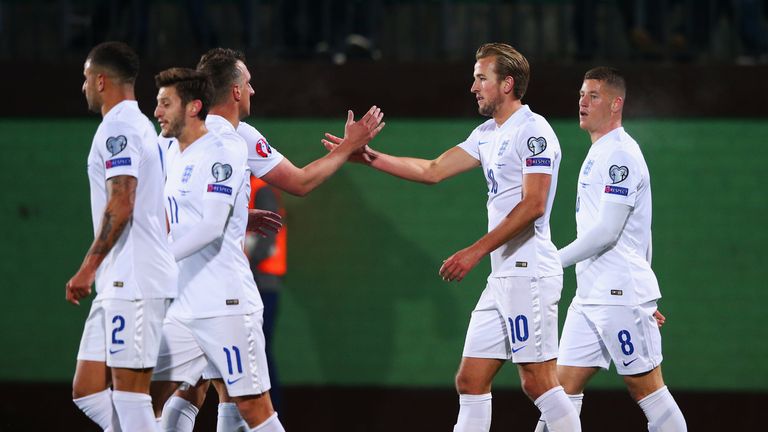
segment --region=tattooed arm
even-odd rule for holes
[[[128,175],[114,176],[107,180],[108,201],[104,211],[99,232],[87,253],[79,270],[66,284],[66,300],[79,306],[79,300],[91,294],[91,287],[94,282],[96,271],[101,263],[116,243],[126,226],[130,223],[134,207],[137,182],[136,178]]]

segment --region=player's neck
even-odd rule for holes
[[[239,117],[239,113],[237,105],[231,104],[220,104],[210,108],[209,114],[216,115],[220,116],[224,118],[232,124],[235,129],[238,126],[240,121]]]
[[[502,125],[516,112],[522,107],[522,102],[519,100],[509,100],[508,102],[501,105],[495,112],[493,117],[498,127]]]
[[[604,136],[616,129],[622,127],[621,120],[619,119],[616,121],[612,121],[608,123],[603,127],[589,132],[592,144],[596,142]]]
[[[136,101],[134,90],[132,86],[124,86],[122,87],[118,87],[104,92],[103,96],[103,102],[101,108],[102,118],[116,105],[126,100]]]
[[[208,132],[206,127],[204,121],[197,119],[193,122],[188,122],[187,126],[183,129],[181,134],[177,137],[179,142],[179,149],[181,153],[192,144]]]

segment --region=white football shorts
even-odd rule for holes
[[[463,357],[488,358],[510,360],[516,363],[542,362],[558,357],[558,305],[562,288],[562,275],[543,278],[517,277],[489,278],[485,289],[471,315],[463,353]]]
[[[561,337],[558,364],[568,366],[609,368],[611,360],[615,365],[619,375],[634,375],[650,371],[662,363],[662,359],[660,331],[653,314],[658,308],[655,300],[638,306],[620,305],[585,305],[572,303],[569,308]]]
[[[161,342],[162,324],[169,306],[172,300],[160,298],[135,300],[114,299],[94,300],[84,327],[77,358],[79,360],[99,361],[104,362],[110,367],[137,369],[151,368],[155,366]]]
[[[265,349],[265,340],[262,328],[263,317],[262,310],[251,314],[197,319],[183,319],[167,316],[163,326],[163,338],[156,368],[152,380],[159,381],[185,382],[191,385],[195,385],[209,364],[217,373],[206,373],[206,378],[218,375],[225,383],[230,396],[254,395],[264,393],[271,388],[268,371]]]

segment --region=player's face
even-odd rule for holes
[[[93,112],[100,113],[101,111],[102,102],[98,90],[98,75],[91,64],[90,60],[87,60],[84,65],[84,81],[82,86],[82,90],[86,98],[88,109]]]
[[[614,101],[616,95],[607,87],[603,81],[591,79],[584,80],[580,91],[579,104],[579,124],[580,128],[588,132],[602,130],[611,120],[611,106]]]
[[[238,85],[240,89],[241,98],[238,103],[239,119],[244,119],[250,115],[250,99],[255,92],[250,83],[251,75],[246,66],[242,61],[238,61],[237,66],[240,72],[241,81]]]
[[[479,59],[475,64],[474,69],[474,80],[470,91],[476,96],[478,106],[478,112],[482,115],[492,117],[496,112],[502,100],[501,84],[495,71],[495,57],[492,56]]]
[[[167,138],[180,136],[186,124],[185,110],[175,88],[171,86],[160,88],[157,98],[157,105],[154,114],[160,124],[162,136]]]

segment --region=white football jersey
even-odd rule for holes
[[[165,190],[172,238],[177,239],[183,238],[202,219],[205,200],[219,200],[232,206],[232,212],[221,237],[179,262],[179,297],[171,306],[167,314],[185,319],[191,319],[251,313],[263,308],[243,247],[247,218],[247,206],[250,193],[249,172],[246,164],[247,156],[245,144],[230,124],[228,131],[224,124],[213,124],[208,133],[190,145],[183,152],[179,152],[178,141],[173,140],[168,151],[168,173]]]
[[[283,160],[283,155],[269,144],[264,136],[254,127],[244,122],[240,122],[237,128],[237,132],[246,142],[248,149],[248,164],[251,171],[255,176],[260,178],[269,172]]]
[[[177,293],[177,267],[168,247],[163,199],[164,169],[163,157],[164,149],[158,144],[156,132],[152,123],[139,110],[137,102],[125,100],[116,105],[105,115],[94,136],[88,159],[88,167],[94,235],[98,236],[108,197],[106,181],[112,177],[125,175],[134,177],[138,180],[132,218],[111,250],[97,270],[96,283],[97,299],[115,298],[130,300],[153,298],[174,298]]]
[[[582,235],[595,227],[601,201],[614,202],[633,207],[616,245],[605,251],[576,264],[577,292],[574,301],[583,304],[601,304],[638,305],[661,297],[657,280],[646,257],[651,239],[651,221],[652,211],[651,188],[649,172],[641,151],[636,141],[621,128],[616,128],[593,143],[581,168],[577,193],[576,211],[577,235]]]
[[[491,277],[520,276],[543,277],[563,274],[562,265],[550,235],[549,220],[556,189],[561,150],[557,137],[548,122],[541,116],[532,112],[527,105],[524,105],[499,127],[492,118],[476,128],[464,143],[458,144],[462,149],[481,162],[488,186],[488,231],[494,230],[521,200],[524,174],[542,173],[552,175],[545,213],[529,228],[491,252]]]

